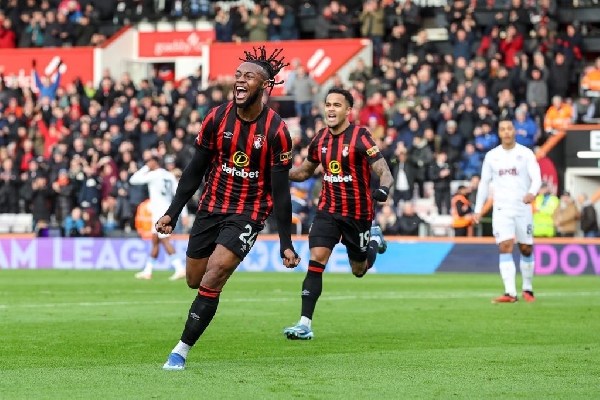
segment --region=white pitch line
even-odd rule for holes
[[[491,298],[498,295],[498,293],[487,293],[459,292],[437,293],[425,292],[421,293],[415,292],[383,292],[381,293],[367,293],[360,295],[349,295],[327,296],[322,297],[321,301],[373,300],[429,299],[446,299]],[[184,304],[190,304],[191,298],[188,300],[165,300],[143,301],[119,301],[97,302],[74,302],[31,304],[0,304],[0,309],[31,308],[78,307],[128,306],[139,305]],[[235,298],[231,299],[223,298],[220,302],[231,303],[283,302],[291,302],[298,301],[300,296],[294,297],[249,298]],[[544,298],[547,297],[593,297],[600,296],[600,291],[596,292],[548,292],[536,294],[536,297]]]

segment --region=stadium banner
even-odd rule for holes
[[[214,29],[198,29],[191,31],[168,31],[138,32],[138,57],[143,58],[168,58],[181,57],[200,56],[203,52],[203,45],[215,39],[215,33]]]
[[[600,125],[584,125],[571,127],[567,132],[565,139],[565,159],[567,168],[584,168],[588,167],[595,168],[600,167]]]
[[[77,47],[75,48],[66,48],[4,49],[0,50],[0,67],[3,71],[6,83],[10,84],[15,78],[21,88],[30,87],[37,93],[37,86],[33,74],[32,61],[36,61],[36,71],[40,77],[49,76],[54,82],[60,70],[60,86],[64,86],[78,78],[84,83],[94,80],[94,49],[90,47]],[[58,66],[60,59],[62,66]]]
[[[220,75],[232,75],[239,64],[244,51],[250,48],[264,45],[269,53],[282,46],[285,50],[286,61],[290,62],[294,59],[299,59],[301,64],[307,68],[309,74],[320,86],[337,73],[340,69],[365,48],[370,46],[370,41],[363,39],[324,39],[322,40],[310,40],[275,42],[237,43],[215,43],[210,46],[209,70],[212,80]],[[282,69],[278,75],[277,79],[286,81],[293,68],[289,66]],[[272,93],[273,97],[284,96],[283,86],[275,86]]]
[[[150,249],[150,241],[133,238],[124,239],[102,238],[22,238],[0,237],[0,269],[54,269],[97,270],[139,270],[143,268]],[[495,245],[488,242],[476,243],[444,241],[412,240],[389,240],[387,252],[378,256],[376,265],[369,273],[390,274],[432,274],[438,272],[498,273],[498,251]],[[600,247],[594,241],[583,241],[578,244],[566,244],[546,243],[534,245],[537,275],[561,274],[565,275],[600,274]],[[286,269],[281,263],[278,239],[257,239],[251,252],[238,267],[238,271],[253,272],[305,272],[310,257],[307,238],[295,239],[296,250],[302,258],[300,266],[293,270]],[[351,273],[345,248],[339,244],[334,250],[326,269],[330,273]],[[184,260],[187,246],[187,238],[180,236],[172,238],[178,255]],[[169,265],[162,251],[155,270],[169,270]]]

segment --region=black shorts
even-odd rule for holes
[[[366,260],[367,256],[367,251],[370,240],[370,229],[372,225],[371,221],[353,219],[330,214],[320,211],[318,211],[310,228],[309,235],[309,248],[320,247],[324,247],[332,249],[341,241],[346,248],[349,259],[353,261],[362,262]]]
[[[189,236],[188,248],[186,254],[189,258],[198,259],[209,257],[215,249],[218,243],[231,251],[243,260],[250,251],[259,233],[263,228],[262,224],[253,220],[247,216],[239,214],[219,214],[200,211],[197,214]]]

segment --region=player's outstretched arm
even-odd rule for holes
[[[303,162],[300,167],[294,168],[289,171],[289,180],[295,182],[302,182],[310,178],[314,173],[319,164],[311,162],[306,159]]]
[[[210,163],[210,157],[205,151],[197,150],[189,164],[186,167],[183,172],[173,199],[165,215],[170,217],[170,225],[175,226],[180,214],[187,203],[198,189]]]
[[[273,202],[274,206],[274,212],[277,224],[278,233],[280,241],[280,251],[281,257],[284,261],[286,267],[291,268],[297,266],[300,260],[296,253],[295,253],[291,237],[292,212],[291,199],[291,194],[289,186],[289,180],[288,176],[289,172],[286,170],[276,170],[271,173]]]
[[[132,185],[142,185],[147,184],[149,183],[151,179],[151,175],[149,174],[150,170],[148,166],[145,165],[137,171],[130,177],[129,182]]]
[[[380,186],[373,194],[374,199],[380,202],[385,202],[389,194],[389,191],[394,181],[392,174],[386,161],[384,158],[381,158],[371,164],[371,169],[378,175],[380,182]]]

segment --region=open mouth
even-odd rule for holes
[[[337,117],[336,114],[328,114],[327,117],[327,121],[331,123],[337,122],[336,121]]]
[[[236,86],[235,91],[235,96],[236,100],[244,100],[247,96],[248,92],[247,89],[241,86]]]

